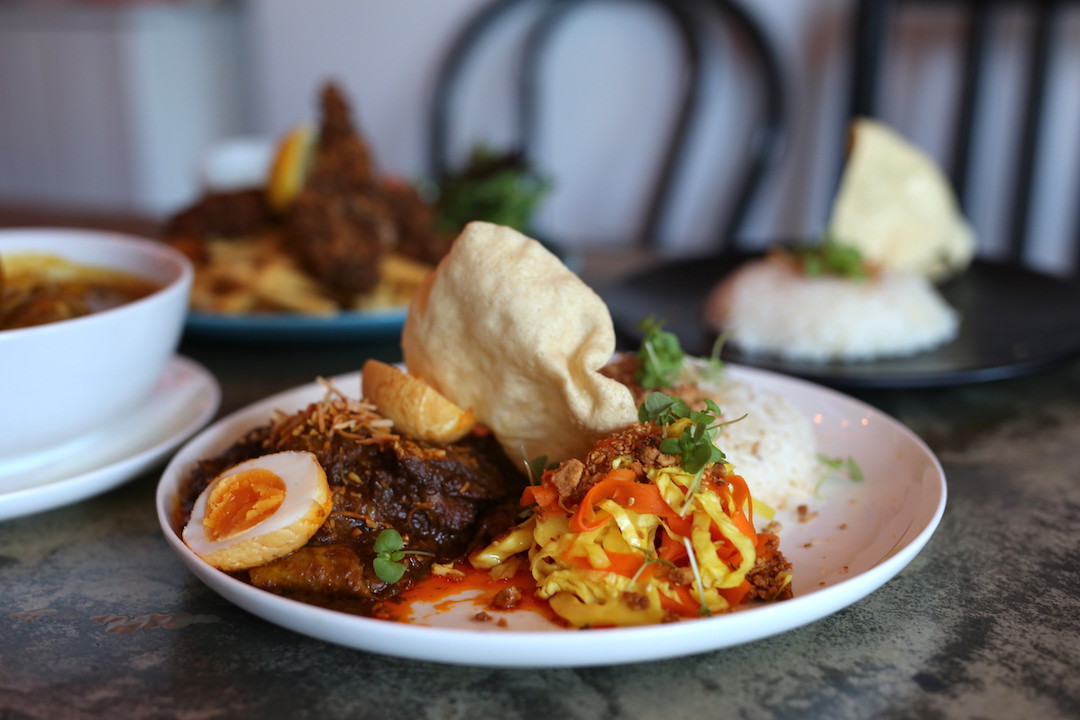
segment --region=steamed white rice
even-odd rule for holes
[[[811,419],[779,394],[757,388],[725,376],[717,382],[702,377],[703,362],[688,359],[684,366],[685,379],[695,384],[718,404],[725,420],[732,420],[746,414],[744,419],[723,427],[716,444],[734,466],[736,472],[745,478],[753,497],[778,510],[799,504],[812,496],[823,471],[818,455]]]
[[[706,322],[716,330],[728,333],[728,341],[747,354],[771,354],[783,359],[808,362],[855,361],[914,354],[946,343],[956,336],[959,325],[959,314],[946,303],[927,279],[913,273],[883,272],[872,280],[858,281],[831,276],[807,277],[789,263],[765,259],[746,263],[719,284],[708,300],[705,312]]]

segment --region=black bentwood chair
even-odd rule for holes
[[[785,137],[781,73],[777,55],[756,20],[737,3],[726,0],[636,0],[657,7],[672,24],[680,40],[683,70],[677,78],[677,103],[667,137],[663,139],[663,154],[647,197],[640,205],[645,208],[635,241],[638,248],[658,249],[664,244],[661,237],[686,160],[694,151],[692,140],[695,127],[709,118],[703,117],[704,75],[711,57],[707,52],[722,37],[733,37],[756,79],[760,97],[753,120],[745,125],[749,136],[733,139],[725,150],[744,157],[729,198],[716,200],[724,206],[710,246],[721,250],[736,237],[766,173],[781,152]],[[535,169],[540,127],[543,60],[560,28],[577,9],[595,4],[586,0],[497,0],[483,6],[467,23],[453,41],[435,84],[430,128],[429,165],[436,182],[451,173],[451,128],[467,69],[480,46],[497,32],[508,17],[523,11],[530,19],[517,55],[511,103],[516,135],[509,152]],[[591,108],[580,103],[556,111],[587,115]],[[741,103],[731,112],[751,112],[752,103]]]
[[[1061,0],[856,0],[852,37],[852,77],[849,115],[879,118],[905,135],[939,133],[936,152],[977,235],[977,258],[971,266],[939,287],[946,300],[961,312],[960,336],[942,348],[876,369],[895,385],[929,385],[1000,379],[1028,373],[1080,355],[1080,278],[1075,271],[1080,240],[1080,172],[1080,139],[1074,105],[1061,101],[1076,98],[1075,53],[1080,3]],[[881,380],[868,375],[863,382]]]
[[[958,71],[951,94],[952,106],[933,102],[919,103],[918,109],[892,107],[892,116],[906,114],[917,119],[931,112],[948,134],[943,164],[952,181],[962,208],[971,215],[978,195],[995,219],[971,218],[981,242],[994,237],[999,247],[995,253],[980,245],[980,256],[993,256],[1015,266],[1030,265],[1038,228],[1046,228],[1050,213],[1057,213],[1056,243],[1072,256],[1074,274],[1080,237],[1080,193],[1079,187],[1062,188],[1057,181],[1045,179],[1051,163],[1062,163],[1062,150],[1070,153],[1073,168],[1080,159],[1080,144],[1072,121],[1065,130],[1071,141],[1064,146],[1051,134],[1054,107],[1060,109],[1060,96],[1076,93],[1077,87],[1062,88],[1055,64],[1076,60],[1077,53],[1068,51],[1065,20],[1068,11],[1080,11],[1080,3],[1061,0],[858,0],[853,31],[853,69],[849,115],[877,117],[889,122],[887,105],[904,83],[896,81],[905,56],[928,57],[946,51],[956,56]],[[988,172],[981,152],[1005,157],[1007,169],[1001,173]],[[1010,71],[1013,84],[1008,107],[993,103],[1009,90]],[[1049,203],[1035,191],[1067,197],[1067,202]],[[940,72],[940,65],[924,62],[920,67],[924,72]],[[1065,275],[1068,260],[1047,269]],[[997,183],[999,193],[989,202],[989,183]],[[1007,128],[991,139],[991,126]],[[921,16],[923,24],[910,24]]]

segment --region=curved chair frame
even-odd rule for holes
[[[781,154],[786,136],[780,63],[774,48],[753,17],[732,0],[706,0],[700,3],[683,0],[647,0],[665,11],[682,41],[685,71],[680,78],[674,122],[666,140],[663,158],[649,197],[646,216],[637,238],[640,247],[660,247],[660,229],[672,205],[674,187],[690,149],[690,133],[702,114],[707,18],[710,9],[728,21],[757,58],[763,87],[762,107],[748,143],[749,157],[735,183],[736,192],[716,237],[716,246],[722,248],[737,235],[767,170]],[[476,42],[521,6],[535,4],[537,0],[495,0],[473,16],[455,39],[437,77],[433,99],[429,144],[429,165],[436,180],[448,175],[450,126],[454,101]],[[539,134],[538,117],[541,76],[541,58],[552,38],[573,10],[588,4],[592,0],[542,0],[545,7],[528,31],[517,70],[516,103],[517,150],[527,161],[534,158]]]
[[[1007,258],[1010,262],[1023,263],[1032,211],[1032,191],[1035,181],[1039,138],[1046,106],[1050,59],[1058,39],[1064,0],[1027,0],[1023,3],[1000,0],[959,0],[940,4],[965,8],[967,24],[963,47],[962,73],[950,143],[952,152],[947,169],[962,207],[966,208],[973,178],[972,147],[979,121],[976,112],[989,81],[984,71],[991,50],[991,35],[995,20],[1008,5],[1023,5],[1033,17],[1033,30],[1027,45],[1024,111],[1012,150],[1016,159],[1014,191],[1007,215]],[[886,59],[893,19],[902,5],[928,4],[930,0],[858,0],[853,31],[853,71],[850,102],[850,117],[878,115]],[[1074,233],[1080,236],[1080,216],[1079,212],[1074,221]]]

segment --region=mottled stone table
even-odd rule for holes
[[[941,526],[922,553],[892,581],[846,610],[786,634],[731,649],[668,661],[586,669],[502,670],[440,665],[378,656],[319,642],[269,624],[226,602],[195,579],[166,545],[157,525],[153,498],[160,467],[109,493],[71,506],[0,523],[0,718],[233,718],[237,717],[586,719],[647,718],[1079,718],[1080,701],[1080,362],[1024,378],[950,389],[864,392],[859,397],[894,415],[921,435],[938,454],[948,475],[949,501]],[[315,377],[355,370],[367,356],[396,359],[395,345],[292,349],[212,346],[187,341],[180,352],[205,364],[224,384],[223,413]]]

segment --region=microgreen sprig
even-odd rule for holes
[[[644,337],[637,353],[638,365],[635,381],[647,390],[662,387],[669,387],[677,383],[682,369],[685,354],[676,335],[662,329],[662,323],[650,315],[639,323],[639,329],[644,330]]]
[[[638,416],[640,422],[652,422],[662,427],[676,422],[680,419],[690,417],[692,411],[682,398],[675,396],[670,396],[660,392],[651,392],[639,408]]]
[[[713,400],[705,398],[706,411],[692,411],[684,400],[653,391],[639,407],[639,421],[644,422],[653,422],[662,427],[673,424],[687,418],[689,422],[678,437],[667,437],[661,442],[660,450],[666,454],[681,455],[683,469],[691,473],[698,473],[708,464],[725,459],[725,455],[714,443],[717,429],[727,423],[719,420],[721,411]]]
[[[637,584],[640,577],[647,567],[652,564],[659,563],[673,568],[677,567],[674,562],[660,557],[653,551],[645,549],[644,552],[644,559],[642,564],[630,579],[629,584],[631,587]]]
[[[837,457],[833,458],[819,453],[816,458],[830,470],[834,472],[842,472],[847,475],[848,479],[853,482],[861,482],[865,476],[861,467],[851,455],[845,458]]]
[[[721,359],[721,355],[723,347],[730,336],[730,331],[726,331],[717,336],[711,349],[710,355],[704,369],[703,375],[706,380],[717,382],[721,382],[725,369],[725,364]]]
[[[689,508],[691,499],[698,490],[706,467],[711,464],[726,459],[726,455],[714,444],[719,427],[741,420],[745,416],[729,421],[720,421],[721,410],[712,399],[705,398],[706,411],[692,411],[684,400],[653,391],[639,407],[639,421],[644,422],[654,422],[662,428],[689,419],[679,436],[667,437],[661,442],[660,451],[670,455],[680,455],[682,469],[695,475],[687,491],[687,499],[679,515],[684,515]]]
[[[406,554],[422,555],[431,556],[429,552],[404,550],[404,541],[399,532],[390,528],[382,530],[376,538],[373,548],[376,554],[373,563],[374,570],[378,578],[388,584],[394,584],[402,578],[405,572],[405,566],[403,560]]]
[[[530,460],[527,455],[523,446],[521,448],[523,461],[530,486],[540,484],[545,471],[557,467],[557,464],[553,463],[549,464],[547,455],[542,455]]]
[[[865,476],[861,467],[852,456],[842,457],[830,457],[819,453],[816,458],[825,468],[818,480],[813,493],[817,495],[827,480],[833,476],[846,475],[849,481],[857,483],[863,481]]]
[[[697,561],[695,553],[689,538],[683,537],[683,544],[687,552],[690,564],[697,586],[700,605],[698,615],[707,617],[713,615],[705,601],[704,592],[704,584]]]
[[[793,255],[799,263],[803,273],[809,277],[819,277],[825,275],[833,275],[855,280],[866,280],[869,276],[860,251],[856,248],[839,241],[831,231],[827,231],[820,244],[813,246],[796,246],[793,250]]]

